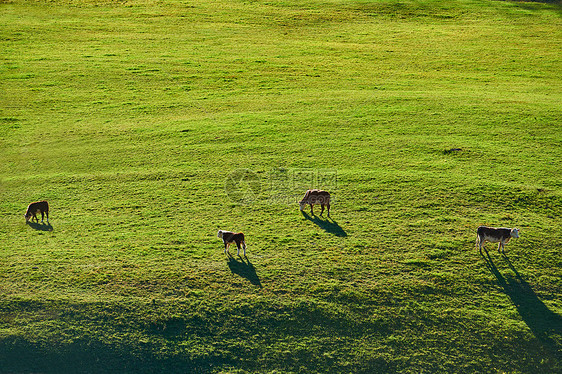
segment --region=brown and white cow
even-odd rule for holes
[[[28,207],[25,215],[26,223],[30,221],[31,218],[32,222],[34,218],[36,222],[38,222],[38,218],[36,215],[37,213],[41,213],[42,219],[42,223],[45,215],[47,219],[47,223],[49,220],[49,206],[47,201],[38,201],[40,202],[35,202],[31,203]]]
[[[304,197],[299,203],[301,212],[308,203],[311,208],[311,214],[314,215],[313,208],[313,204],[320,204],[322,209],[321,210],[320,216],[322,216],[325,206],[327,207],[328,217],[330,217],[330,193],[326,191],[315,189],[311,190],[307,190]]]
[[[237,253],[239,257],[242,244],[244,256],[246,256],[246,245],[244,235],[243,233],[235,233],[228,231],[219,230],[217,236],[223,240],[224,246],[224,252],[229,254],[228,249],[231,243],[235,242],[237,246]]]
[[[516,228],[496,228],[484,226],[479,226],[477,230],[477,244],[479,247],[480,253],[482,253],[482,248],[487,240],[492,243],[499,242],[498,251],[503,253],[505,244],[509,242],[511,238],[519,238],[519,230]]]

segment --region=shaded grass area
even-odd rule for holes
[[[7,371],[30,370],[53,372],[61,369],[52,366],[52,362],[61,359],[70,371],[112,371],[116,366],[125,371],[150,372],[156,370],[210,372],[230,367],[261,371],[266,367],[276,367],[285,371],[338,372],[344,371],[363,372],[407,372],[411,370],[470,372],[477,370],[510,370],[552,372],[559,370],[560,318],[541,303],[534,293],[517,281],[506,281],[506,291],[514,301],[524,320],[538,337],[538,344],[530,338],[524,326],[512,320],[511,325],[498,324],[485,312],[453,304],[442,295],[429,291],[410,294],[408,298],[385,292],[373,292],[365,297],[372,303],[376,300],[377,315],[371,315],[369,305],[362,300],[340,295],[323,298],[291,300],[266,296],[242,297],[229,296],[229,300],[202,298],[189,301],[154,301],[148,304],[128,303],[78,303],[12,301],[9,308],[2,308],[3,318],[14,318],[13,325],[22,325],[23,334],[4,338],[2,342],[3,361]],[[33,336],[34,329],[42,329],[48,324],[53,336]],[[476,362],[474,356],[488,357],[489,363]]]

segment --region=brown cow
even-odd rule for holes
[[[499,242],[498,251],[503,253],[505,244],[509,242],[511,238],[519,238],[519,230],[516,228],[496,228],[484,226],[479,226],[477,230],[477,246],[479,246],[480,253],[482,253],[482,248],[487,240],[492,243],[496,243]]]
[[[321,204],[321,211],[320,216],[323,216],[324,207],[327,206],[328,217],[330,217],[330,193],[326,191],[314,189],[312,190],[307,190],[304,197],[299,203],[301,212],[303,210],[306,204],[309,204],[311,208],[311,214],[314,215],[313,208],[313,204]]]
[[[47,223],[49,220],[49,206],[47,201],[38,201],[40,202],[35,202],[31,203],[28,207],[25,215],[26,223],[30,221],[31,218],[32,222],[34,218],[37,223],[38,219],[36,215],[37,213],[41,213],[42,219],[42,223],[45,215],[47,218]]]
[[[243,233],[235,233],[228,231],[219,230],[217,237],[223,239],[224,247],[224,252],[229,254],[228,249],[231,243],[235,242],[237,246],[237,253],[239,257],[240,253],[241,245],[243,246],[243,252],[246,257],[246,245],[244,235]]]

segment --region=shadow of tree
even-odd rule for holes
[[[33,222],[30,221],[26,224],[35,230],[42,231],[48,231],[50,232],[54,230],[53,226],[48,222],[46,224],[42,222],[43,223]]]
[[[515,276],[508,276],[504,277],[497,268],[488,253],[486,251],[486,256],[482,254],[486,262],[487,266],[497,279],[499,284],[510,298],[524,322],[525,322],[536,338],[552,353],[559,358],[562,353],[562,342],[559,341],[562,336],[562,316],[552,311],[541,301],[528,283],[522,278],[520,274],[505,254],[503,256]],[[557,340],[552,338],[557,336]]]
[[[245,263],[244,258],[240,257],[240,261],[229,255],[228,260],[228,265],[232,273],[236,274],[246,279],[251,283],[262,288],[262,285],[260,280],[253,265],[245,255],[246,262]]]
[[[312,222],[321,228],[325,231],[339,237],[345,237],[348,235],[343,228],[334,220],[330,218],[322,219],[316,215],[310,216],[307,212],[301,211],[302,215],[308,220]]]

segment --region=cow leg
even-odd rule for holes
[[[47,220],[48,223],[49,221],[49,214],[47,210],[45,213]]]
[[[228,253],[228,243],[225,242],[224,245],[224,252],[225,254]]]
[[[41,220],[42,224],[44,221],[44,213],[45,212],[41,211],[42,221]]]
[[[477,246],[479,247],[479,251],[482,256],[483,256],[482,249],[485,243],[484,239],[483,241],[479,236],[477,239]]]
[[[35,219],[35,222],[38,222],[38,218],[36,214],[37,213],[33,213],[33,217],[32,220]]]
[[[327,203],[327,216],[330,217],[330,205],[331,204]]]
[[[310,204],[311,208],[311,215],[314,215],[313,210],[313,204]]]
[[[326,205],[322,204],[321,205],[321,211],[320,216],[323,216],[324,206]]]
[[[503,252],[503,242],[502,244],[501,240],[498,246],[498,252]]]

